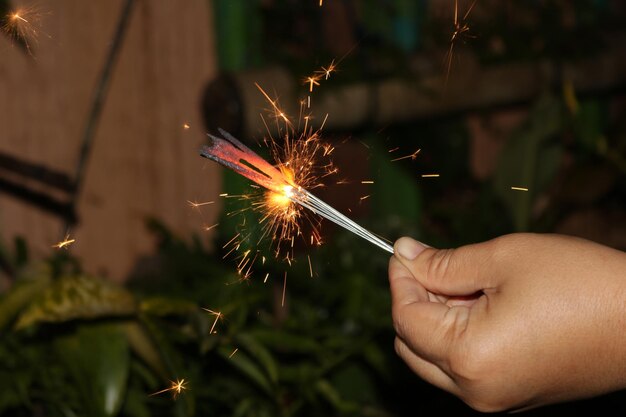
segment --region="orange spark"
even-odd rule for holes
[[[222,319],[224,317],[222,313],[218,311],[217,312],[206,308],[201,308],[204,310],[215,316],[215,319],[213,323],[209,332],[209,334],[213,334],[214,332],[215,327],[218,321]]]
[[[161,394],[172,390],[173,396],[175,400],[179,394],[180,395],[183,390],[187,389],[186,384],[184,379],[180,380],[175,381],[171,381],[170,380],[171,386],[167,388],[157,392],[150,394],[150,396],[153,396]]]
[[[435,178],[440,177],[440,174],[422,174],[421,177],[424,178]]]
[[[18,19],[24,22],[29,23],[28,20],[25,19],[19,15],[20,14],[16,12],[10,17],[13,19]]]
[[[207,205],[212,204],[215,202],[213,201],[202,202],[200,203],[196,202],[188,200],[187,199],[187,203],[193,208],[199,208],[199,207]]]
[[[44,14],[39,11],[38,7],[31,6],[18,9],[10,13],[3,17],[4,23],[1,29],[12,38],[30,54],[32,55],[31,46],[32,43],[37,43],[40,33],[44,33],[45,36],[50,36],[41,31],[41,20]]]
[[[183,129],[188,130],[190,127],[190,125],[186,123],[183,124]]]
[[[417,156],[421,151],[421,149],[417,149],[414,153],[394,159],[391,160],[391,162],[400,161],[400,160],[409,159],[414,160],[418,157]],[[394,149],[395,150],[398,148]]]
[[[312,92],[314,87],[315,86],[313,85],[318,86],[321,84],[317,81],[320,79],[319,76],[310,76],[304,79],[304,85],[309,84],[309,92]]]
[[[460,21],[458,17],[458,0],[455,0],[453,31],[450,40],[450,46],[447,54],[447,68],[445,84],[447,86],[451,70],[455,42],[461,37],[470,38],[476,37],[469,34],[470,27],[467,20],[477,1],[478,0],[474,0]]]
[[[361,181],[361,184],[374,184],[374,181],[370,180],[365,180],[367,181]]]
[[[281,307],[284,307],[285,302],[286,286],[287,277],[287,273],[285,270],[284,277],[283,289],[282,294]]]
[[[63,241],[59,242],[51,246],[58,249],[65,248],[67,249],[67,247],[75,242],[76,240],[72,238],[73,239],[70,239],[70,235],[68,234],[67,233]]]
[[[317,73],[323,75],[325,78],[325,80],[328,80],[331,74],[331,73],[336,71],[336,66],[334,58],[327,67],[321,66],[321,71],[317,71]]]
[[[527,191],[525,192],[529,191],[529,189],[524,187],[511,187],[511,190],[522,191]]]

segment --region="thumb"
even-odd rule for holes
[[[493,246],[488,242],[464,246],[456,249],[434,249],[408,237],[401,237],[394,245],[395,256],[428,291],[438,294],[450,296],[468,296],[496,285],[496,266],[493,260]]]

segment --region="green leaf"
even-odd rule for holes
[[[374,218],[390,218],[397,223],[404,223],[413,224],[417,223],[421,212],[421,195],[416,180],[407,170],[403,169],[402,164],[391,162],[387,152],[379,146],[374,146],[372,153],[373,174],[374,180],[372,196],[373,212]]]
[[[512,135],[501,154],[493,180],[494,191],[508,208],[516,231],[527,231],[530,226],[531,213],[533,198],[545,189],[552,180],[560,162],[561,150],[555,145],[546,145],[547,140],[556,134],[563,124],[562,109],[562,103],[551,96],[544,96],[534,106],[525,125]],[[521,192],[513,191],[510,187],[521,187],[528,188],[529,192]]]
[[[319,344],[309,337],[295,335],[273,330],[259,329],[249,333],[261,343],[276,349],[292,353],[300,353],[305,354],[318,352],[322,349]]]
[[[264,373],[245,352],[238,351],[233,355],[231,356],[233,350],[224,348],[219,349],[219,354],[234,367],[250,379],[250,381],[258,387],[264,392],[271,396],[272,392],[272,382],[266,377]]]
[[[24,308],[41,294],[50,284],[49,270],[45,264],[37,264],[24,273],[22,277],[17,281],[11,291],[2,298],[0,304],[0,330],[4,329],[20,312]]]
[[[132,351],[138,356],[157,374],[163,379],[167,379],[169,375],[165,364],[159,350],[154,341],[140,324],[139,322],[133,321],[125,324],[123,328]]]
[[[110,282],[84,276],[66,276],[56,280],[32,303],[21,314],[15,326],[16,329],[20,329],[43,322],[64,322],[77,319],[92,319],[96,318],[133,315],[136,311],[136,304],[133,295],[126,290]]]
[[[319,380],[315,385],[316,390],[336,409],[344,413],[348,413],[356,411],[358,408],[355,404],[346,401],[342,399],[341,394],[337,391],[333,385],[326,380]]]
[[[237,344],[243,348],[259,361],[264,368],[271,381],[275,384],[278,380],[278,369],[277,365],[269,351],[260,343],[255,338],[248,334],[240,333],[235,338]]]
[[[140,310],[143,312],[154,316],[161,317],[173,315],[184,316],[197,311],[198,309],[196,304],[187,300],[167,297],[152,297],[141,301],[140,306]]]
[[[101,417],[115,416],[119,411],[124,398],[129,371],[130,358],[128,345],[123,328],[119,324],[105,323],[96,324],[80,324],[74,333],[58,338],[55,344],[57,354],[70,372],[80,393],[84,408],[90,416]]]

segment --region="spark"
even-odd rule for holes
[[[76,241],[76,239],[72,238],[71,239],[69,234],[66,234],[65,239],[60,242],[59,242],[51,246],[58,249],[59,249],[68,247]]]
[[[213,229],[218,226],[219,226],[219,223],[215,223],[217,224],[214,224],[210,226],[206,226],[204,229],[205,231],[209,231]]]
[[[310,275],[312,279],[313,277],[313,270],[311,260],[309,255],[307,255],[307,256],[309,267]]]
[[[259,91],[263,94],[267,101],[271,104],[275,119],[282,119],[285,123],[287,128],[293,129],[293,126],[291,122],[284,112],[280,108],[278,105],[278,100],[272,100],[265,90],[257,83],[255,81],[255,85]],[[265,121],[262,117],[264,124]]]
[[[421,149],[417,149],[416,151],[409,155],[404,156],[390,160],[392,161],[390,162],[394,162],[402,160],[407,159],[415,160],[420,152],[421,152]],[[392,150],[394,151],[398,149],[399,148],[396,148]]]
[[[202,206],[209,205],[214,203],[214,201],[201,202],[201,203],[196,202],[188,200],[187,199],[187,203],[193,208],[198,208]]]
[[[440,177],[440,174],[422,174],[421,177],[424,178],[436,178]]]
[[[176,399],[178,395],[187,388],[186,386],[185,379],[181,379],[181,380],[174,381],[170,381],[171,385],[171,386],[167,388],[154,393],[150,394],[150,396],[153,396],[161,394],[170,391],[172,391],[173,395],[173,398]]]
[[[215,316],[215,320],[214,321],[209,332],[209,334],[213,334],[214,332],[215,327],[219,320],[223,319],[223,317],[224,317],[222,313],[218,311],[214,311],[206,308],[201,308],[204,310]]]
[[[400,149],[400,147],[396,147],[387,151],[390,153],[394,152]]]
[[[10,17],[13,19],[18,19],[24,22],[29,23],[28,20],[27,20],[22,17],[16,12],[17,13],[15,13]]]
[[[188,130],[190,127],[190,125],[186,123],[183,124],[183,129]]]
[[[322,66],[320,71],[317,71],[317,73],[323,75],[325,78],[325,80],[328,80],[331,74],[331,73],[336,71],[336,66],[334,58],[327,67]]]
[[[473,38],[475,37],[469,34],[470,27],[467,20],[477,1],[478,0],[474,0],[463,16],[459,21],[458,10],[458,0],[455,0],[453,31],[450,40],[450,46],[447,54],[447,69],[445,83],[447,86],[451,70],[453,54],[456,41],[462,37],[469,38]]]
[[[525,192],[529,191],[529,189],[524,187],[511,187],[511,190],[520,191],[525,191]]]
[[[361,202],[369,198],[372,195],[367,195],[360,197],[360,202]]]
[[[8,35],[14,39],[20,45],[32,56],[32,45],[37,43],[41,33],[48,37],[50,36],[41,30],[41,21],[44,13],[40,12],[38,7],[33,6],[17,9],[1,18],[4,22],[1,29]]]
[[[285,301],[286,288],[287,278],[287,274],[286,270],[284,276],[283,289],[282,294],[281,307],[284,307]]]
[[[365,180],[367,181],[361,181],[361,184],[374,184],[374,181],[370,180]]]
[[[231,358],[237,353],[238,349],[239,348],[235,348],[231,354],[229,355],[229,359]]]
[[[304,79],[304,83],[305,85],[308,84],[309,86],[309,92],[313,92],[313,90],[314,86],[318,86],[321,84],[317,81],[321,78],[318,76],[309,76]]]

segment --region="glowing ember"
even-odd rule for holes
[[[153,396],[161,394],[167,392],[171,391],[174,399],[176,399],[180,393],[186,389],[187,389],[186,384],[184,379],[180,379],[182,380],[173,381],[169,381],[171,382],[171,386],[167,388],[157,392],[150,394],[150,396]]]
[[[470,38],[475,37],[469,34],[470,27],[467,20],[477,1],[478,0],[473,0],[469,8],[460,20],[458,16],[458,0],[455,0],[454,18],[453,27],[454,28],[450,39],[450,46],[447,55],[447,62],[446,85],[448,81],[451,70],[455,42],[461,37]]]
[[[52,247],[60,249],[63,248],[67,249],[68,247],[76,241],[76,239],[70,238],[70,234],[66,234],[65,239],[60,242],[59,242],[54,245],[52,245]]]
[[[40,34],[44,33],[48,37],[50,36],[41,31],[41,21],[44,14],[35,6],[19,8],[0,19],[3,21],[2,30],[26,49],[28,53],[32,54],[31,46],[38,41]]]

